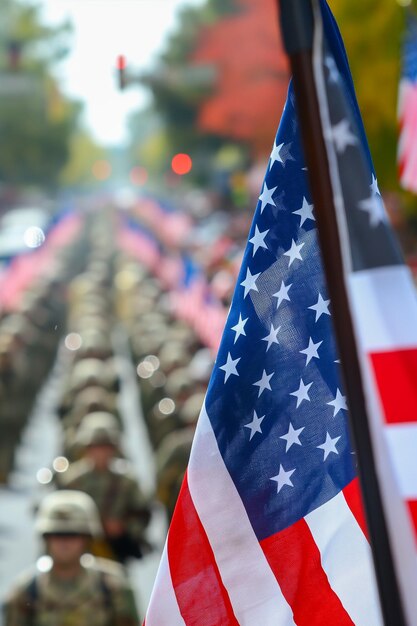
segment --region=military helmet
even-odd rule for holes
[[[36,527],[37,532],[43,535],[52,534],[75,534],[92,536],[96,536],[102,534],[102,530],[98,512],[95,504],[91,497],[84,492],[72,490],[60,490],[48,494],[41,503],[37,516]]]
[[[114,393],[111,392],[107,389],[100,385],[94,385],[85,388],[78,392],[75,397],[73,403],[75,410],[81,409],[85,409],[84,414],[100,411],[112,412],[116,410],[117,399]]]
[[[95,358],[84,358],[75,363],[71,375],[69,385],[71,390],[76,391],[94,385],[99,385],[105,382],[105,370],[102,360]]]
[[[92,445],[106,445],[119,446],[120,440],[120,430],[118,422],[116,418],[113,414],[103,411],[96,411],[85,416],[82,421],[77,433],[76,442],[84,447]]]

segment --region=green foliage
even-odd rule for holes
[[[96,161],[105,159],[107,155],[104,149],[95,143],[89,135],[84,130],[80,130],[72,135],[69,144],[69,157],[64,168],[60,174],[60,183],[64,186],[74,186],[79,187],[91,185],[96,182],[92,173],[93,166]]]
[[[403,10],[394,0],[338,0],[332,7],[343,36],[349,59],[358,99],[381,188],[386,189],[394,189],[398,187],[397,180],[396,152],[398,131],[397,122],[397,99],[400,74],[401,50],[401,40],[403,25]]]
[[[16,186],[33,185],[52,187],[57,183],[60,171],[68,159],[70,137],[75,127],[80,108],[78,104],[66,100],[59,91],[57,83],[51,73],[52,64],[66,53],[70,30],[68,24],[53,29],[43,26],[40,17],[40,6],[16,0],[1,0],[0,53],[0,135],[2,139],[0,150],[0,179],[2,183]],[[12,63],[11,46],[17,47],[20,51],[17,63]]]
[[[330,3],[342,33],[347,51],[360,107],[362,114],[378,179],[380,190],[394,193],[405,221],[400,228],[417,233],[417,197],[400,189],[398,180],[397,153],[398,139],[397,102],[401,68],[402,44],[406,10],[417,11],[417,0],[413,0],[412,4],[407,10],[393,0],[338,0]]]
[[[216,152],[223,140],[215,136],[200,132],[195,125],[198,111],[198,105],[205,92],[205,87],[200,85],[196,86],[188,81],[184,74],[189,66],[189,59],[205,26],[211,24],[222,16],[232,12],[235,6],[234,0],[207,0],[202,7],[185,6],[180,12],[178,29],[170,36],[164,49],[160,54],[156,68],[148,74],[144,81],[151,90],[153,99],[153,109],[159,117],[159,123],[147,126],[150,132],[143,136],[144,120],[149,120],[149,112],[139,112],[132,117],[131,130],[132,142],[131,155],[137,157],[140,153],[140,163],[153,169],[154,173],[169,170],[171,158],[176,152],[187,152],[192,154],[194,165],[192,174],[195,178],[195,182],[204,182],[207,170],[207,159]],[[148,164],[146,155],[152,155]],[[139,145],[145,145],[142,151]]]

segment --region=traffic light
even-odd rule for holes
[[[126,69],[126,59],[124,55],[119,55],[117,58],[117,66],[118,78],[119,88],[120,90],[124,90],[127,84]]]

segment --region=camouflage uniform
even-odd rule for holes
[[[95,553],[99,556],[103,555],[123,561],[130,556],[140,558],[145,550],[149,547],[144,535],[145,529],[149,522],[150,512],[148,501],[144,496],[137,481],[130,472],[128,462],[120,458],[115,458],[119,448],[119,433],[116,428],[117,420],[112,426],[105,417],[106,413],[98,413],[88,415],[80,429],[79,440],[83,446],[106,444],[113,446],[115,456],[105,469],[97,469],[90,459],[84,458],[72,464],[69,468],[60,478],[60,485],[66,489],[79,490],[89,495],[95,503],[104,526],[107,520],[115,520],[121,523],[124,529],[123,534],[119,537],[105,537],[106,543],[95,542]]]
[[[193,427],[187,427],[171,433],[166,436],[158,450],[156,455],[157,471],[157,497],[165,505],[169,520],[172,517],[182,482],[188,463],[195,430]]]
[[[72,579],[63,578],[56,573],[52,559],[49,568],[42,568],[41,572],[30,573],[23,576],[10,592],[4,605],[5,626],[137,626],[138,616],[133,594],[122,566],[102,559],[96,559],[89,554],[83,554],[80,559],[76,556],[76,573]],[[62,491],[49,494],[42,502],[38,514],[37,531],[44,536],[48,546],[48,536],[69,534],[90,537],[97,535],[100,531],[98,516],[94,503],[86,494],[72,491]]]
[[[6,601],[4,609],[4,626],[138,626],[138,617],[133,594],[128,584],[122,567],[113,562],[109,562],[104,559],[95,559],[89,555],[78,577],[74,580],[62,582],[54,576],[52,572],[41,572],[24,577],[11,593]]]
[[[204,393],[200,392],[192,395],[184,402],[179,415],[182,426],[179,430],[169,433],[162,441],[156,452],[157,476],[157,498],[165,505],[169,519],[171,518],[173,513],[184,475],[187,467],[196,425],[197,421],[204,399]]]
[[[19,443],[21,433],[27,421],[34,395],[25,388],[25,371],[20,366],[19,355],[14,352],[12,343],[0,345],[0,483],[7,483],[9,475],[13,467],[15,452]]]

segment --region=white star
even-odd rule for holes
[[[339,79],[339,75],[337,67],[333,57],[329,56],[325,58],[325,66],[328,68],[329,72],[329,82],[333,83],[337,83]]]
[[[276,145],[274,141],[274,145],[270,156],[270,160],[269,169],[271,169],[275,162],[282,163],[283,163],[283,160],[280,153],[282,148],[284,147],[284,143],[277,145]]]
[[[246,331],[245,333],[244,327],[249,318],[245,318],[243,321],[240,313],[239,315],[239,320],[237,324],[230,329],[236,333],[235,336],[234,342],[235,344],[240,335],[242,335],[246,336]]]
[[[284,299],[285,300],[290,301],[290,297],[288,296],[288,292],[292,285],[293,284],[289,284],[287,287],[282,280],[281,285],[281,286],[278,292],[277,292],[272,296],[277,298],[277,308],[276,306],[277,310]]]
[[[230,353],[229,351],[227,358],[227,360],[225,364],[219,367],[222,371],[223,369],[225,373],[225,383],[231,375],[234,375],[239,376],[239,375],[236,368],[237,363],[240,361],[240,357],[234,360],[232,358]]]
[[[309,363],[312,358],[320,358],[318,354],[318,349],[323,342],[323,341],[316,343],[313,342],[311,337],[310,336],[308,346],[306,349],[300,350],[300,353],[302,353],[306,355],[306,365]]]
[[[337,153],[343,153],[349,145],[356,145],[357,139],[355,135],[351,132],[349,123],[349,119],[343,119],[332,128],[332,137],[334,141]]]
[[[249,428],[251,432],[250,431],[250,436],[249,441],[253,438],[254,434],[258,432],[262,434],[261,427],[260,427],[265,415],[261,417],[258,417],[256,411],[254,411],[253,420],[249,423],[244,425],[244,427]]]
[[[330,300],[324,300],[319,292],[318,296],[318,300],[316,304],[309,307],[307,308],[314,310],[316,313],[315,322],[317,322],[319,318],[320,318],[322,314],[326,314],[330,316],[329,308]]]
[[[261,379],[253,384],[254,386],[258,386],[259,387],[258,398],[262,394],[265,389],[272,390],[270,384],[269,385],[270,380],[275,373],[275,372],[270,373],[272,374],[267,374],[265,370],[263,370],[263,373]]]
[[[269,229],[264,231],[260,232],[257,226],[255,226],[255,233],[253,237],[248,241],[253,244],[253,256],[254,256],[259,248],[263,248],[267,249],[268,247],[265,242],[265,238],[269,231]]]
[[[256,285],[256,281],[257,279],[260,275],[260,273],[253,275],[251,273],[249,268],[247,268],[247,272],[245,280],[240,283],[241,286],[244,286],[244,298],[247,298],[246,297],[251,290],[257,291],[258,292],[259,291]]]
[[[277,335],[281,327],[280,325],[276,330],[271,322],[271,325],[269,335],[261,339],[264,341],[267,341],[268,343],[266,351],[267,352],[273,343],[278,344],[279,344],[279,342],[277,338]]]
[[[381,195],[379,189],[377,181],[377,180],[372,172],[372,182],[370,186],[370,189],[373,195]]]
[[[279,493],[282,487],[286,485],[292,487],[294,486],[290,479],[296,468],[291,470],[285,471],[282,465],[280,463],[279,473],[275,476],[270,478],[270,480],[277,482],[278,487],[277,488],[277,493]]]
[[[259,199],[261,202],[261,213],[262,213],[266,205],[269,204],[275,206],[275,204],[272,198],[273,195],[277,188],[278,187],[276,187],[269,189],[267,186],[266,181],[263,186],[262,192],[260,196],[259,195]]]
[[[297,245],[293,239],[292,241],[291,248],[283,254],[289,257],[289,267],[288,265],[289,268],[295,259],[303,260],[300,253],[301,248],[306,244],[302,243],[297,246]]]
[[[292,445],[296,444],[298,445],[302,445],[300,441],[299,440],[299,435],[304,429],[304,427],[303,427],[299,429],[294,429],[290,421],[289,425],[289,429],[286,435],[280,436],[280,438],[286,440],[286,452],[290,449]]]
[[[297,210],[292,212],[292,213],[300,216],[301,218],[300,226],[302,226],[304,222],[308,219],[316,221],[312,211],[314,207],[313,208],[313,204],[308,204],[308,203],[305,197],[304,196],[302,206],[301,208]]]
[[[311,382],[306,385],[304,383],[301,377],[300,382],[300,384],[299,389],[295,391],[290,393],[290,395],[295,396],[297,399],[297,403],[296,408],[298,408],[304,399],[305,400],[310,401],[310,397],[308,396],[308,392],[313,383]]]
[[[387,218],[384,205],[381,197],[376,194],[374,194],[358,203],[358,208],[367,212],[368,212],[371,226],[375,227],[386,220]]]
[[[328,405],[333,406],[334,410],[333,417],[337,415],[340,410],[347,410],[346,397],[342,395],[339,389],[337,388],[336,396],[334,400],[330,402],[327,403]]]
[[[327,431],[326,435],[326,439],[324,443],[316,447],[323,450],[324,452],[324,457],[323,461],[326,460],[327,456],[331,453],[339,454],[339,453],[336,448],[336,444],[339,440],[341,438],[340,436],[332,439]]]

